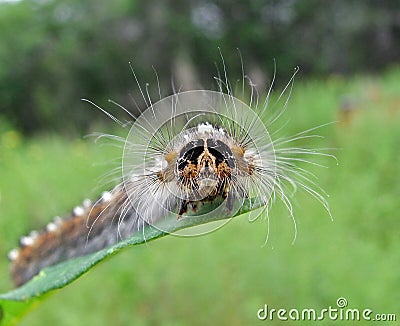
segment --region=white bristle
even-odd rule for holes
[[[156,172],[166,168],[168,164],[168,163],[165,159],[160,157],[156,157],[155,159],[154,166],[149,166],[148,169],[149,171]]]
[[[87,208],[91,206],[92,202],[90,199],[85,199],[83,202],[83,207]]]
[[[56,223],[51,222],[46,225],[46,229],[48,232],[52,232],[56,230],[58,227]]]
[[[247,159],[254,157],[256,154],[256,152],[252,150],[246,150],[244,154],[244,158]]]
[[[57,226],[61,225],[63,220],[62,219],[60,216],[55,216],[53,219],[53,223],[57,225]]]
[[[33,242],[39,235],[39,232],[35,230],[34,230],[29,233],[29,237],[32,238]]]
[[[34,241],[34,239],[29,236],[25,236],[20,239],[20,241],[21,245],[25,246],[29,246],[33,245]]]
[[[203,134],[207,133],[211,133],[214,129],[212,125],[207,122],[205,124],[203,123],[199,124],[198,127],[198,133]]]
[[[76,216],[80,216],[84,214],[84,208],[80,206],[76,206],[73,210],[73,214]]]
[[[101,197],[103,201],[107,202],[111,200],[112,196],[112,194],[110,192],[106,191],[104,192],[103,192]]]
[[[19,255],[19,250],[15,248],[13,249],[10,251],[9,250],[8,256],[9,260],[13,261],[17,259]]]

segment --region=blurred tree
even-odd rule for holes
[[[25,133],[48,129],[86,132],[93,122],[103,117],[78,100],[84,98],[93,99],[103,107],[110,97],[132,110],[146,107],[127,64],[130,60],[146,94],[148,82],[150,97],[158,99],[158,82],[164,96],[172,92],[171,77],[176,89],[186,89],[196,87],[212,87],[212,77],[218,74],[214,63],[218,62],[220,73],[222,69],[219,46],[223,55],[228,72],[233,81],[241,78],[241,62],[237,47],[243,56],[246,70],[252,81],[262,86],[270,77],[273,67],[273,58],[277,60],[278,83],[286,81],[297,64],[305,74],[352,73],[363,70],[377,71],[396,61],[400,56],[400,1],[334,0],[328,2],[291,0],[245,0],[140,1],[122,0],[111,1],[99,0],[24,0],[14,3],[0,3],[0,113]]]

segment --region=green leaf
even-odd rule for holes
[[[174,222],[169,221],[164,225],[159,225],[163,231],[151,226],[146,228],[143,232],[137,233],[130,238],[120,242],[112,246],[88,255],[68,260],[58,264],[43,269],[41,272],[28,282],[20,287],[0,295],[0,326],[15,325],[23,316],[56,290],[64,287],[72,282],[91,269],[91,268],[125,248],[145,243],[156,239],[179,230],[228,218],[226,217],[210,217],[205,220],[200,216],[191,216]],[[241,209],[237,212],[235,216],[241,215],[250,211],[250,202],[246,200]],[[208,204],[196,214],[200,214],[211,210],[215,205]],[[252,203],[252,209],[259,207],[259,204]]]

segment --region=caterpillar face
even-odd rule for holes
[[[200,198],[210,196],[215,196],[223,190],[223,186],[231,177],[231,170],[235,169],[235,161],[232,153],[228,146],[221,141],[210,138],[201,138],[192,141],[185,145],[179,154],[176,164],[176,175],[183,186],[187,189],[189,194],[195,194],[195,198],[200,194]]]
[[[179,217],[187,211],[187,204],[199,201],[211,201],[218,197],[224,199],[228,198],[230,189],[230,184],[232,180],[238,172],[238,167],[237,162],[241,157],[236,157],[229,145],[233,142],[223,129],[211,126],[210,124],[206,123],[190,130],[184,135],[183,139],[193,139],[183,144],[179,152],[174,154],[169,153],[165,156],[169,161],[166,166],[166,168],[158,173],[161,182],[167,182],[168,178],[165,176],[171,175],[170,182],[176,180],[177,184],[185,194],[185,198],[179,211]],[[216,134],[219,134],[218,139],[216,139]],[[233,208],[228,205],[228,209]]]

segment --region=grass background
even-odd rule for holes
[[[294,199],[298,234],[296,242],[292,246],[293,224],[284,208],[278,202],[271,210],[270,242],[263,246],[267,229],[265,219],[250,224],[245,217],[238,218],[220,230],[206,236],[187,239],[169,236],[123,252],[91,271],[79,280],[51,297],[25,318],[21,325],[40,325],[54,323],[61,325],[146,325],[151,324],[182,325],[225,324],[240,325],[257,323],[256,311],[267,303],[272,308],[310,308],[321,309],[336,305],[337,297],[346,297],[350,308],[369,308],[378,313],[399,313],[400,309],[400,241],[400,70],[394,68],[381,76],[360,76],[347,80],[335,75],[327,79],[305,81],[298,78],[285,117],[290,121],[284,131],[287,135],[334,120],[340,121],[319,131],[325,138],[315,146],[334,147],[339,166],[332,160],[320,160],[330,168],[309,168],[319,176],[318,182],[330,195],[329,201],[334,219],[333,223],[318,202],[302,192],[297,193]],[[66,139],[53,135],[45,135],[26,140],[16,131],[2,124],[0,128],[0,233],[0,291],[5,292],[11,288],[6,253],[17,244],[18,238],[30,230],[44,226],[54,216],[64,214],[86,197],[95,198],[102,191],[97,179],[111,168],[101,163],[121,155],[118,149],[98,146],[89,139]],[[343,114],[343,108],[349,108],[349,115]]]

